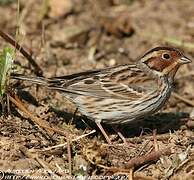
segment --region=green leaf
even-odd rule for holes
[[[12,66],[13,65],[13,61],[15,56],[14,49],[7,47],[5,48],[4,48],[2,53],[0,55],[0,96],[3,96],[4,95],[9,84],[9,80]]]

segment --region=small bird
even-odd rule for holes
[[[191,62],[190,59],[183,55],[183,53],[176,49],[171,47],[156,47],[147,52],[138,60],[136,64],[128,64],[97,70],[88,71],[65,76],[49,78],[37,77],[28,77],[16,74],[11,76],[14,79],[23,80],[27,80],[37,84],[46,86],[50,89],[56,90],[64,94],[64,96],[75,104],[81,113],[96,123],[108,143],[111,144],[111,141],[100,123],[115,124],[124,124],[141,119],[154,113],[161,109],[164,104],[169,98],[173,88],[174,77],[180,66]]]

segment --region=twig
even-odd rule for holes
[[[137,153],[137,156],[141,156],[141,155],[144,150],[145,148],[146,150],[147,145],[150,143],[151,139],[149,139],[145,141],[144,145],[140,148],[139,153]]]
[[[42,150],[40,151],[48,151],[53,149],[67,146],[67,142],[65,143],[53,146],[46,148],[45,148]],[[79,136],[74,139],[71,140],[71,142],[77,141],[83,138],[92,134],[96,132],[96,130],[92,130],[92,131],[86,134]]]
[[[27,148],[23,147],[21,147],[19,148],[22,153],[27,157],[31,159],[32,159],[36,160],[39,164],[41,166],[45,169],[45,173],[46,171],[47,173],[53,175],[51,176],[57,178],[61,179],[60,178],[55,172],[54,170],[53,172],[49,166],[49,164],[42,159],[39,158],[37,154],[33,154],[28,151]]]
[[[28,111],[23,104],[15,94],[15,99],[11,96],[9,94],[9,98],[12,102],[13,103],[24,113],[36,124],[41,128],[44,128],[49,134],[55,132],[65,136],[65,137],[67,136],[65,132],[57,128],[51,127],[50,127],[44,124],[48,124],[48,122],[41,119],[35,116]]]
[[[154,161],[155,161],[161,157],[161,156],[166,155],[170,155],[172,153],[170,148],[167,148],[162,150],[156,151],[154,151],[149,154],[139,157],[132,158],[130,161],[125,164],[125,168],[127,168],[127,169],[132,167],[136,167],[149,162]]]
[[[190,100],[185,98],[174,92],[173,93],[172,95],[176,98],[184,102],[185,103],[194,107],[194,102]]]
[[[154,147],[155,151],[158,151],[159,150],[157,140],[156,134],[157,136],[157,130],[155,128],[153,131],[153,137]]]
[[[133,180],[133,168],[130,169],[130,174],[128,175],[128,179],[131,180]]]
[[[114,172],[129,172],[130,169],[134,167],[137,167],[144,164],[149,163],[149,162],[158,160],[161,156],[166,155],[170,155],[172,153],[170,148],[165,148],[167,149],[160,150],[156,152],[157,151],[154,151],[146,155],[138,157],[133,158],[126,163],[125,162],[124,167],[109,167],[99,164],[97,164],[96,165],[100,167],[108,170]],[[92,160],[88,159],[92,164],[96,164],[93,162]]]
[[[34,68],[34,71],[36,75],[41,76],[43,75],[43,71],[42,70],[36,62],[32,57],[29,52],[22,47],[17,41],[16,43],[16,40],[8,34],[4,32],[1,29],[0,32],[0,36],[14,47],[25,57]]]
[[[40,130],[45,131],[41,128],[44,128],[48,130],[48,134],[52,135],[51,134],[54,132],[49,128],[46,127],[48,126],[43,125],[38,118],[38,117],[35,116],[29,112],[21,102],[17,96],[16,95],[14,99],[12,96],[9,96],[9,98],[11,101],[13,103],[17,106],[19,110],[20,110],[28,117],[37,125],[38,125],[39,129],[42,129]]]
[[[69,170],[69,174],[71,177],[72,173],[71,162],[72,161],[71,154],[71,140],[70,136],[68,136],[67,141],[67,152],[68,158]]]

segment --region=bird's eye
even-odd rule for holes
[[[171,58],[169,54],[168,53],[164,53],[162,56],[163,59],[168,60]]]

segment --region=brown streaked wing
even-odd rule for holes
[[[78,93],[81,95],[89,96],[93,96],[106,98],[125,99],[136,100],[148,94],[155,92],[158,89],[156,79],[151,78],[144,73],[134,65],[123,65],[115,67],[104,70],[81,79],[79,77],[79,80],[73,79],[73,83],[70,81],[68,86],[66,86],[66,89],[73,92]]]

